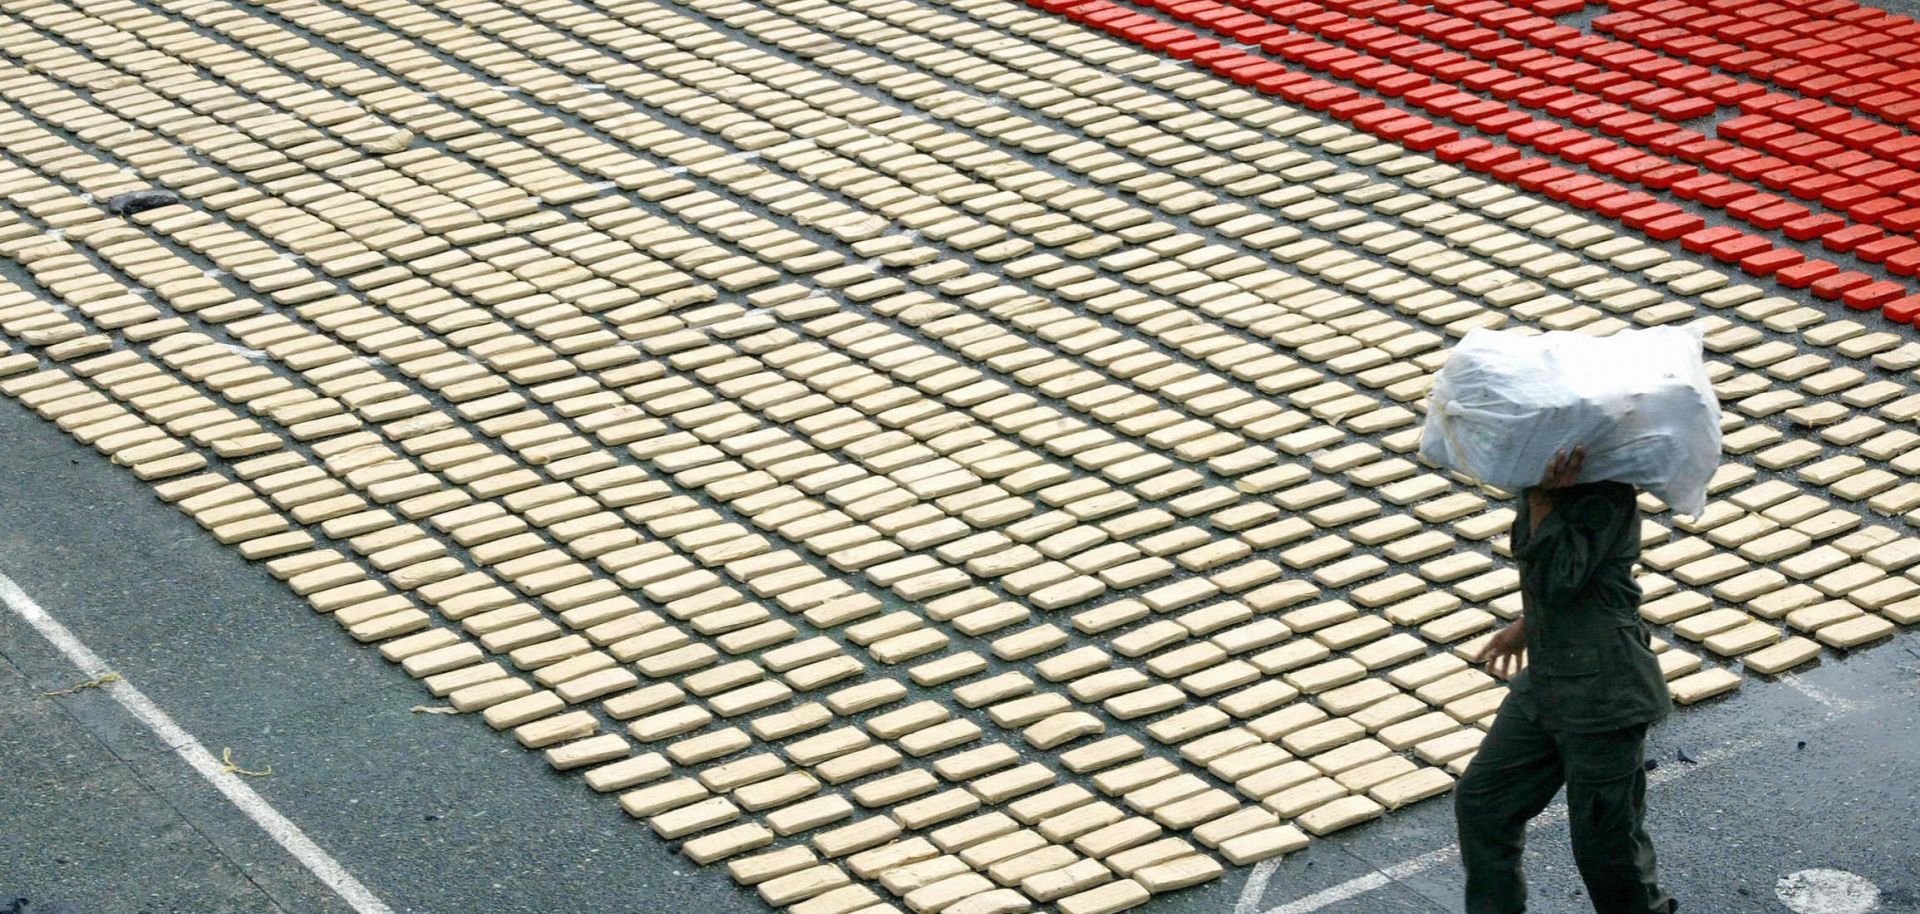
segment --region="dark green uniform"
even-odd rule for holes
[[[1642,756],[1646,730],[1670,711],[1670,699],[1638,610],[1642,594],[1630,571],[1639,554],[1639,519],[1633,486],[1601,481],[1556,491],[1553,509],[1533,531],[1526,498],[1521,498],[1510,541],[1521,576],[1528,668],[1512,679],[1509,696],[1454,794],[1466,880],[1467,914],[1520,914],[1527,906],[1521,863],[1525,828],[1565,783],[1574,856],[1595,908],[1601,914],[1671,914],[1678,906],[1656,885],[1654,852],[1643,826],[1645,779]]]

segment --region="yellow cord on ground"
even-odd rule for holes
[[[411,708],[412,713],[438,714],[445,715],[455,715],[460,713],[459,710],[450,706],[439,706],[417,705]]]
[[[262,771],[254,771],[241,768],[232,760],[231,755],[232,751],[230,747],[223,748],[221,759],[224,766],[223,771],[227,773],[233,773],[251,777],[262,777],[271,775],[272,770],[270,765]]]
[[[101,676],[88,680],[67,688],[42,693],[42,697],[48,698],[74,694],[85,690],[100,688],[109,683],[121,681],[122,677],[116,673],[108,673]]]

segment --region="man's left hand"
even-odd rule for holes
[[[1525,648],[1525,622],[1524,617],[1507,626],[1495,634],[1483,648],[1477,660],[1486,664],[1493,673],[1503,678],[1509,678],[1519,671]]]

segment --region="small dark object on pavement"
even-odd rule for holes
[[[29,898],[23,897],[17,897],[0,907],[0,914],[76,914],[77,909],[69,905],[57,902],[42,904],[33,904]]]
[[[1680,762],[1690,764],[1696,764],[1696,760],[1689,756],[1684,749],[1676,749],[1676,759]]]
[[[126,193],[112,197],[107,204],[107,209],[115,215],[130,216],[144,211],[181,203],[181,198],[176,194],[164,191],[143,191]]]

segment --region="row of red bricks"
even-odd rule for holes
[[[1285,0],[1268,15],[1277,22],[1295,24],[1298,18],[1327,10],[1391,27],[1403,33],[1429,39],[1553,85],[1569,86],[1677,123],[1713,112],[1716,106],[1747,103],[1768,93],[1764,86],[1712,72],[1709,68],[1617,41],[1607,41],[1494,0],[1433,0],[1430,4],[1416,5],[1386,0]],[[1803,115],[1823,138],[1857,149],[1905,135],[1889,125],[1849,118],[1846,110],[1803,99],[1788,99],[1809,106]],[[1353,25],[1338,25],[1340,32],[1316,31],[1352,44]],[[1471,79],[1480,86],[1498,85],[1501,74],[1475,74]],[[1913,69],[1904,78],[1920,86],[1920,69]],[[1258,9],[1263,4],[1234,1],[1243,8]]]
[[[1900,168],[1882,176],[1867,173],[1889,167],[1855,152],[1863,161],[1843,176],[1733,147],[1729,143],[1674,129],[1662,135],[1652,123],[1623,129],[1619,115],[1597,121],[1605,134],[1647,132],[1635,138],[1707,168],[1750,178],[1763,178],[1777,190],[1795,181],[1801,198],[1827,197],[1821,201],[1860,221],[1883,223],[1893,231],[1909,232],[1920,225],[1920,201],[1886,196],[1875,191],[1900,190],[1920,177]],[[1630,163],[1625,177],[1634,177],[1632,151],[1616,157],[1617,145],[1577,131],[1557,129],[1552,122],[1538,121],[1461,93],[1440,92],[1438,98],[1421,97],[1431,86],[1417,75],[1397,73],[1373,87],[1391,95],[1401,88],[1394,80],[1418,80],[1423,86],[1403,94],[1418,106],[1550,153],[1578,165],[1592,157],[1602,169],[1618,158]],[[1678,194],[1726,209],[1735,217],[1769,230],[1783,228],[1799,241],[1839,232],[1835,250],[1871,240],[1837,214],[1814,215],[1806,208],[1746,185],[1707,174],[1654,170],[1638,182],[1658,188],[1678,184]],[[1216,4],[1175,0],[1154,6],[1212,21],[1218,26],[1243,27],[1244,23]],[[1321,64],[1339,76],[1339,61],[1327,65],[1326,45],[1287,43],[1285,38],[1266,38],[1263,43],[1311,66]],[[1755,111],[1799,102],[1784,95],[1771,94],[1742,103]],[[1568,106],[1576,123],[1585,123],[1608,109],[1572,107],[1584,99],[1572,98]],[[1895,239],[1866,253],[1893,255],[1910,242]],[[1893,258],[1889,270],[1905,276],[1913,265],[1906,258]],[[1353,78],[1364,85],[1378,70],[1356,70]],[[1292,12],[1308,4],[1294,3],[1284,9]],[[1485,111],[1483,121],[1473,116]]]
[[[1426,50],[1411,39],[1425,40],[1462,53],[1487,66],[1464,71],[1461,82],[1477,89],[1491,89],[1514,79],[1522,82],[1505,90],[1514,94],[1542,86],[1571,87],[1584,92],[1609,93],[1608,103],[1630,103],[1634,109],[1677,122],[1712,114],[1717,106],[1766,92],[1763,86],[1747,84],[1624,43],[1602,40],[1542,17],[1502,15],[1520,12],[1491,0],[1466,5],[1463,15],[1446,14],[1395,0],[1234,0],[1246,12],[1229,14],[1227,19],[1258,14],[1274,22],[1324,37],[1377,56],[1397,51],[1418,54]],[[1186,5],[1178,0],[1153,4],[1170,12]],[[1217,31],[1216,23],[1195,21]],[[1235,30],[1236,39],[1255,44]]]
[[[1709,0],[1701,6],[1681,0],[1610,0],[1612,12],[1593,21],[1594,29],[1731,73],[1746,74],[1810,97],[1830,99],[1845,107],[1868,112],[1893,124],[1920,129],[1920,22],[1845,3],[1817,4],[1804,10],[1742,0]]]
[[[1845,108],[1783,94],[1620,42],[1609,42],[1495,0],[1414,0],[1419,6],[1388,0],[1285,0],[1270,18],[1290,24],[1331,10],[1394,28],[1405,34],[1430,39],[1523,74],[1514,80],[1495,70],[1468,74],[1460,84],[1538,108],[1539,80],[1587,93],[1673,123],[1713,111],[1716,105],[1739,104],[1748,117],[1762,111],[1787,126],[1718,132],[1718,140],[1655,123],[1627,127],[1619,132],[1624,141],[1808,200],[1816,200],[1854,220],[1908,234],[1920,228],[1920,189],[1901,193],[1919,182],[1920,140],[1884,123],[1851,117]],[[1380,42],[1379,35],[1322,17],[1320,34],[1357,46],[1355,38]],[[1880,15],[1846,0],[1822,0],[1808,6],[1811,12],[1857,18]],[[1803,239],[1846,224],[1841,219],[1794,214],[1781,221],[1799,221]],[[1562,103],[1565,110],[1593,109],[1587,98],[1575,97]],[[1677,0],[1656,0],[1646,8],[1660,12],[1683,5]],[[1920,68],[1900,78],[1920,86]],[[1752,8],[1780,10],[1776,4],[1755,4]],[[1232,0],[1246,10],[1260,5]]]
[[[1817,295],[1837,299],[1858,310],[1878,310],[1895,320],[1911,323],[1920,312],[1920,295],[1910,295],[1903,286],[1779,248],[1766,238],[1725,227],[1708,229],[1700,218],[1642,192],[1560,168],[1543,159],[1526,157],[1516,148],[1473,137],[1363,95],[1357,90],[1289,69],[1274,60],[1250,55],[1187,29],[1103,0],[1026,0],[1030,5],[1063,15],[1150,50],[1189,61],[1242,84],[1349,123],[1362,130],[1515,185],[1609,217],[1656,240],[1678,240],[1688,249],[1733,264],[1757,276],[1772,275],[1788,286],[1811,287]],[[1587,162],[1615,176],[1641,183],[1674,180],[1652,172],[1665,168],[1685,173],[1695,171],[1661,164],[1634,150],[1616,150],[1638,158]],[[1916,253],[1909,271],[1920,268],[1920,253]]]
[[[1920,129],[1920,67],[1914,64],[1920,50],[1920,24],[1845,0],[1786,0],[1786,5],[1735,0],[1707,0],[1706,9],[1677,0],[1606,0],[1612,13],[1595,20],[1596,31],[1610,32],[1638,46],[1639,56],[1625,53],[1625,49],[1501,0],[1407,0],[1539,49],[1562,49],[1588,62],[1610,61],[1618,71],[1633,67],[1668,88],[1683,89],[1725,105],[1765,92],[1764,87],[1706,69],[1746,74],[1885,119],[1888,123]],[[1667,28],[1696,18],[1708,28],[1718,28],[1725,17],[1767,20],[1767,31],[1790,27],[1798,33],[1797,41],[1817,34],[1825,44],[1844,40],[1846,49],[1806,52],[1796,43],[1788,47],[1799,56],[1775,63],[1773,57],[1729,60],[1714,40]],[[1359,16],[1380,0],[1322,0],[1328,8]],[[1809,64],[1825,67],[1817,74],[1794,68]],[[1560,46],[1562,42],[1580,42],[1579,50]],[[1671,55],[1660,61],[1649,48]],[[1624,23],[1651,24],[1619,28]],[[1827,78],[1843,72],[1845,80]],[[1394,11],[1396,19],[1410,14]]]
[[[1782,189],[1799,181],[1801,199],[1815,199],[1840,214],[1818,214],[1741,182],[1702,180],[1703,202],[1717,207],[1750,196],[1747,206],[1730,211],[1733,216],[1769,230],[1794,222],[1802,239],[1847,228],[1850,221],[1884,225],[1889,231],[1905,234],[1920,230],[1920,187],[1910,199],[1894,195],[1920,179],[1920,173],[1854,174],[1877,166],[1869,155],[1852,150],[1863,162],[1851,163],[1818,155],[1830,141],[1811,136],[1787,158],[1744,149],[1678,126],[1672,119],[1713,111],[1713,101],[1666,88],[1633,100],[1640,112],[1613,102],[1607,93],[1630,76],[1566,58],[1539,76],[1505,69],[1364,22],[1305,0],[1233,0],[1239,10],[1206,0],[1151,0],[1156,9],[1390,96],[1402,95],[1428,111],[1581,165],[1597,158],[1601,170],[1618,158],[1627,169],[1615,175],[1632,181],[1642,169],[1655,173],[1641,183],[1659,188],[1687,177],[1686,170],[1657,168],[1672,161],[1649,156],[1652,166],[1641,165],[1639,156],[1611,142],[1461,91],[1433,90],[1434,76],[1550,115],[1706,169]],[[1466,26],[1466,21],[1386,0],[1356,0],[1349,8],[1363,7],[1372,18],[1431,31],[1439,19]],[[1857,146],[1903,142],[1898,129],[1862,121],[1840,125],[1828,119],[1818,125]],[[1721,87],[1747,111],[1764,111],[1805,101],[1747,84]],[[1536,29],[1532,39],[1570,49],[1577,41],[1588,54],[1599,39],[1577,34],[1544,36]],[[1289,24],[1358,47],[1358,51],[1334,47],[1287,32]],[[1745,217],[1763,209],[1767,215],[1756,222]],[[1546,52],[1527,50],[1506,55],[1512,57]]]

